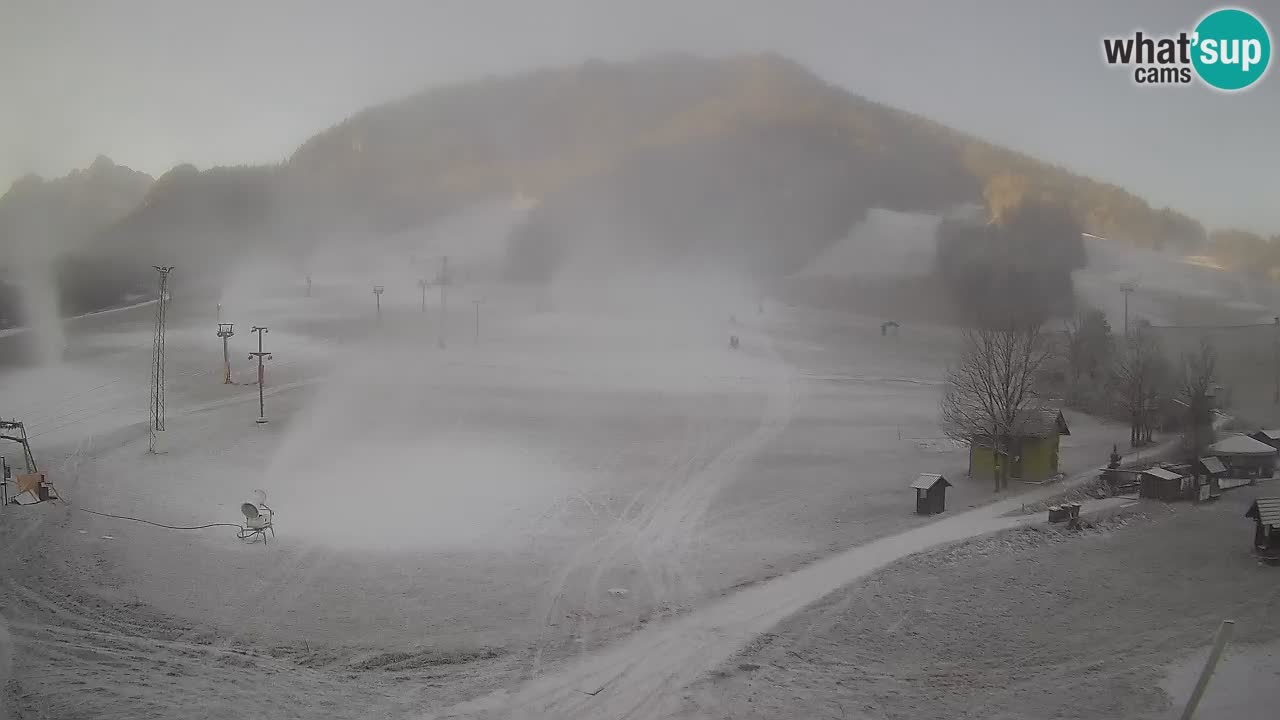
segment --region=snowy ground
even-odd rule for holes
[[[1196,717],[1207,720],[1272,717],[1279,666],[1275,650],[1280,627],[1275,616],[1276,569],[1258,563],[1251,553],[1252,524],[1242,516],[1254,496],[1274,493],[1273,482],[1230,492],[1216,504],[1206,506],[1149,504],[1130,509],[1078,535],[1045,528],[1024,528],[912,556],[832,595],[790,619],[689,690],[681,717],[692,719],[806,717],[889,718],[1174,718],[1187,698],[1221,619],[1236,620],[1236,637]]]
[[[156,457],[145,454],[150,306],[69,322],[67,362],[55,368],[10,368],[0,379],[5,414],[26,420],[39,458],[69,504],[4,510],[5,618],[13,644],[8,700],[21,713],[59,717],[210,716],[241,702],[271,702],[280,716],[312,714],[318,702],[335,716],[377,706],[389,713],[429,710],[515,681],[745,583],[776,575],[844,547],[918,524],[905,484],[918,472],[941,471],[956,478],[952,508],[988,501],[990,489],[963,479],[964,452],[939,436],[935,421],[938,385],[951,342],[950,331],[922,326],[883,339],[874,318],[785,316],[786,308],[676,303],[635,312],[625,289],[615,289],[613,306],[565,311],[574,294],[557,297],[557,311],[538,314],[517,289],[486,288],[478,344],[470,295],[452,296],[447,350],[437,349],[438,302],[422,313],[416,286],[385,295],[380,326],[367,287],[337,286],[317,276],[312,299],[293,286],[267,295],[249,279],[224,298],[221,318],[237,322],[232,354],[234,385],[222,385],[214,303],[175,303],[168,335],[167,425]],[[179,531],[81,513],[82,507],[175,525],[239,521],[237,507],[258,487],[278,513],[277,540],[269,547],[239,545],[229,527]],[[1066,463],[1092,466],[1119,432],[1078,418]],[[267,424],[259,426],[250,323],[269,325]],[[254,671],[289,673],[288,688],[269,692],[267,682],[227,684]],[[730,332],[744,338],[739,352],[726,347]]]
[[[526,289],[463,284],[451,296],[443,350],[438,297],[433,289],[422,312],[417,267],[383,263],[366,269],[313,267],[313,298],[297,278],[277,288],[282,273],[245,273],[217,300],[176,300],[168,335],[167,427],[155,456],[145,454],[151,308],[144,306],[68,322],[66,361],[57,367],[29,368],[12,363],[0,373],[0,413],[27,421],[39,459],[69,503],[0,510],[0,673],[4,709],[18,717],[227,717],[251,707],[269,717],[415,717],[546,675],[621,638],[842,550],[922,525],[906,485],[919,472],[944,472],[955,484],[947,498],[952,512],[990,502],[990,487],[964,478],[965,452],[940,436],[935,420],[943,367],[954,351],[954,330],[907,322],[897,337],[880,336],[880,319],[765,305],[736,288],[672,278],[532,295]],[[269,547],[239,544],[230,527],[180,531],[87,514],[82,508],[177,525],[240,521],[238,506],[258,487],[277,512],[277,536]],[[1068,473],[1098,466],[1126,430],[1072,414],[1062,460]],[[267,425],[258,424],[252,324],[268,325]],[[217,321],[237,323],[232,343],[233,385],[222,384]],[[18,332],[0,339],[0,363],[22,338]],[[371,287],[385,284],[380,320]],[[743,338],[740,351],[727,348],[730,333]]]

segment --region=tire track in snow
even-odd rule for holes
[[[1095,478],[1096,471],[1088,470],[1062,483],[961,513],[829,556],[795,571],[749,587],[663,625],[645,629],[609,647],[563,667],[559,672],[530,682],[512,692],[500,691],[426,717],[432,720],[448,718],[534,720],[587,720],[597,718],[648,720],[668,717],[680,711],[684,689],[702,675],[724,662],[758,636],[819,599],[903,557],[941,545],[1039,521],[1039,516],[1011,514],[1027,503],[1043,500]]]
[[[714,420],[701,419],[682,436],[683,447],[674,465],[653,491],[642,490],[634,494],[601,539],[581,545],[550,586],[542,620],[547,628],[566,616],[576,616],[580,654],[590,651],[591,636],[600,630],[593,620],[602,614],[606,574],[619,568],[629,555],[641,569],[640,581],[659,617],[675,614],[677,608],[696,597],[700,589],[689,564],[695,543],[702,538],[707,512],[715,496],[734,479],[740,466],[772,442],[791,421],[795,395],[794,372],[774,349],[768,337],[760,336],[771,362],[764,409],[755,430],[713,455]],[[535,650],[531,674],[538,675],[546,647],[545,639]],[[581,608],[570,607],[568,596],[583,596]],[[585,583],[576,586],[573,578],[586,575]]]

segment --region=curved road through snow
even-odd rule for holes
[[[571,720],[593,718],[640,720],[664,718],[679,710],[683,690],[705,672],[710,671],[784,619],[826,595],[900,558],[940,545],[1042,520],[1041,515],[1005,516],[1025,504],[1043,500],[1097,475],[1091,470],[1062,483],[951,516],[943,520],[841,552],[786,575],[741,590],[664,625],[647,628],[610,647],[583,656],[554,673],[532,681],[513,692],[501,691],[427,717],[433,720],[448,718],[532,720]],[[1118,498],[1089,503],[1097,509],[1127,502]]]

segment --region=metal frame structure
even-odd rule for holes
[[[224,384],[232,384],[231,369],[229,358],[228,338],[234,336],[233,323],[219,323],[219,328],[216,335],[222,339],[224,362]]]
[[[439,274],[432,284],[440,287],[440,297],[441,303],[439,329],[438,346],[443,349],[446,345],[448,309],[447,302],[447,289],[453,282],[448,269],[448,256],[442,256]]]
[[[0,440],[8,440],[18,443],[23,447],[24,459],[28,473],[40,472],[34,458],[23,422],[15,420],[10,421],[0,420]]]
[[[165,371],[165,327],[169,297],[168,278],[174,266],[153,266],[160,276],[153,343],[151,374],[149,434],[148,452],[155,453],[157,433],[164,431],[165,411],[164,391]]]
[[[260,413],[256,422],[260,424],[268,422],[265,415],[264,398],[264,359],[273,359],[272,354],[263,350],[263,335],[269,331],[267,327],[263,326],[253,326],[250,331],[258,335],[258,351],[249,353],[250,360],[256,358],[258,366],[257,381],[259,392],[259,397]]]

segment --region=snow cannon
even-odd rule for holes
[[[268,543],[267,534],[274,538],[273,519],[274,512],[265,504],[265,492],[261,490],[254,490],[252,501],[242,503],[241,508],[244,519],[242,526],[238,533],[239,539],[249,542],[254,542],[260,537],[264,543],[264,547]]]

